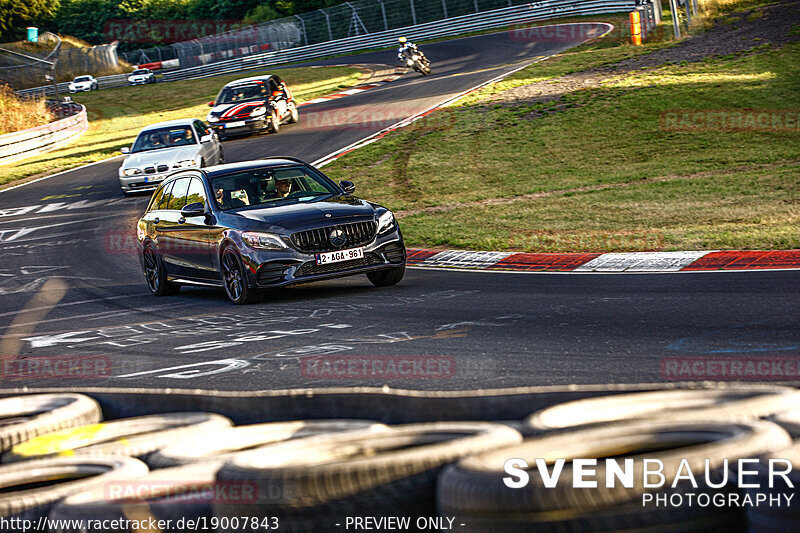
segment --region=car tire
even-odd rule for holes
[[[143,250],[144,262],[144,273],[149,288],[155,296],[165,296],[178,294],[180,286],[168,281],[166,270],[159,254],[154,245],[148,243]]]
[[[215,515],[221,518],[255,514],[260,518],[279,515],[281,531],[318,533],[340,530],[332,526],[340,517],[362,514],[366,508],[372,514],[383,516],[398,514],[414,516],[432,516],[436,515],[434,499],[437,474],[448,464],[465,456],[521,443],[521,434],[509,427],[491,422],[436,422],[391,426],[382,431],[366,430],[316,436],[271,445],[239,453],[224,464],[217,474],[217,481],[225,483],[233,481],[252,484],[257,501],[244,503],[235,501],[214,501]],[[233,527],[222,527],[217,530],[223,533],[236,531]],[[242,531],[254,532],[258,529],[244,527]]]
[[[369,280],[377,287],[382,287],[394,285],[400,282],[404,276],[405,265],[394,268],[370,272],[366,274]]]
[[[288,123],[292,124],[293,123],[297,123],[299,119],[299,111],[296,105],[297,104],[292,103],[291,105]]]
[[[267,126],[268,133],[278,133],[280,126],[280,119],[277,113],[273,111],[269,122]]]
[[[241,257],[233,246],[228,246],[223,250],[221,258],[220,265],[223,283],[227,296],[234,304],[241,305],[248,304],[254,302],[257,296],[257,291],[248,285],[247,274]]]
[[[18,444],[43,434],[98,422],[103,418],[99,404],[91,398],[82,394],[66,393],[42,394],[11,397],[0,399],[0,416],[8,422],[0,428],[0,451],[6,451]]]
[[[212,434],[232,426],[231,420],[218,414],[195,412],[177,412],[120,419],[68,428],[35,437],[13,447],[2,456],[2,463],[10,463],[28,460],[50,458],[57,456],[85,456],[89,455],[112,456],[127,456],[136,457],[147,462],[147,456],[163,448],[186,440],[190,441],[199,434]]]

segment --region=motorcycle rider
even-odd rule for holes
[[[400,43],[400,47],[398,49],[398,58],[405,63],[406,57],[412,54],[418,54],[423,62],[427,65],[429,65],[429,61],[421,51],[417,48],[416,44],[409,41],[404,37],[399,37],[398,42]]]

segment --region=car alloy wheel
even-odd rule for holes
[[[161,296],[176,294],[179,292],[180,286],[171,283],[167,280],[166,271],[156,249],[152,244],[147,244],[143,250],[144,268],[144,274],[149,288],[154,295]]]
[[[222,274],[225,290],[230,300],[235,304],[246,304],[252,302],[255,298],[255,291],[249,288],[247,281],[247,277],[242,260],[233,247],[228,247],[223,251],[221,263]]]
[[[299,112],[296,105],[293,103],[291,104],[290,105],[290,117],[288,121],[290,123],[297,123],[299,118]]]

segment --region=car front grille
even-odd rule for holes
[[[162,173],[168,171],[169,169],[168,165],[162,164],[160,164],[156,166],[149,166],[144,168],[144,173],[149,174],[153,174],[157,172]]]
[[[326,264],[324,265],[317,265],[315,261],[305,262],[295,273],[296,278],[307,276],[331,273],[345,271],[357,268],[379,264],[383,263],[382,259],[375,253],[369,251],[363,258],[347,261]]]
[[[155,167],[151,167],[153,166],[149,167],[145,167],[144,169],[144,173],[148,174],[152,174],[155,173]]]
[[[291,237],[292,244],[300,251],[306,253],[318,253],[361,246],[367,244],[373,240],[378,226],[375,221],[362,222],[336,225],[294,233]],[[330,234],[335,228],[343,231],[346,237],[346,242],[341,246],[335,246],[329,241]]]

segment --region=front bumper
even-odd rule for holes
[[[370,243],[364,246],[364,258],[323,265],[316,265],[315,255],[304,253],[291,249],[276,251],[255,250],[245,246],[242,251],[242,257],[247,267],[250,286],[257,288],[272,288],[361,274],[368,272],[390,268],[400,268],[405,265],[406,253],[402,236],[398,226],[395,230],[377,237]]]
[[[120,185],[122,190],[126,192],[131,192],[155,190],[165,178],[177,170],[169,170],[166,172],[161,173],[145,174],[144,173],[131,176],[119,176]]]
[[[91,85],[88,86],[82,86],[70,87],[69,90],[70,93],[81,92],[85,91],[89,91],[93,90]]]
[[[238,122],[243,122],[241,120],[236,120],[222,121],[214,123],[209,123],[212,129],[217,132],[220,137],[239,135],[245,135],[261,131],[265,129],[267,124],[267,118],[270,114],[265,114],[264,116],[246,119],[243,121],[246,124],[232,128],[226,127],[227,124]]]
[[[142,79],[131,80],[131,79],[128,80],[130,85],[143,85],[149,83],[150,80],[146,78]]]

